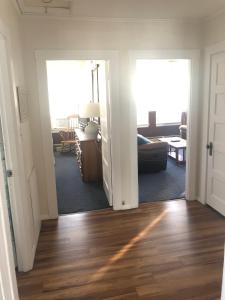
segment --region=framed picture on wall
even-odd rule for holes
[[[28,106],[28,102],[27,97],[28,99],[28,95],[26,91],[26,90],[20,87],[17,87],[16,89],[17,93],[17,97],[19,113],[20,122],[22,123],[27,121],[29,116]]]

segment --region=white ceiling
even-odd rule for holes
[[[126,18],[142,18],[165,19],[184,19],[189,18],[200,19],[224,12],[225,10],[225,0],[16,0],[20,5],[21,11],[24,13],[52,14],[57,13],[58,15],[63,14],[67,14],[76,17]],[[50,3],[43,3],[48,2]]]

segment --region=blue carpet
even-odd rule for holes
[[[163,200],[170,200],[178,198],[183,198],[185,189],[185,174],[186,170],[185,166],[181,165],[176,165],[175,161],[169,158],[168,159],[167,166],[166,170],[155,173],[143,174],[139,174],[139,202],[149,202]]]
[[[70,153],[63,153],[55,152],[55,162],[56,160],[55,168],[56,180],[57,192],[58,206],[59,214],[66,214],[87,211],[102,209],[109,207],[108,201],[102,186],[96,183],[84,183],[81,178],[80,171],[74,154]]]
[[[55,157],[56,163],[55,168],[56,178],[57,194],[59,214],[66,214],[87,211],[102,209],[109,207],[108,201],[102,186],[96,183],[84,183],[82,180],[77,162],[73,154],[69,153],[55,153]],[[185,166],[177,166],[175,162],[168,158],[167,169],[161,172],[145,174],[139,174],[139,202],[148,202],[180,198],[184,196],[185,184]]]

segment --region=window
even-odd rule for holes
[[[92,66],[91,61],[85,61],[60,60],[56,61],[47,61],[47,70],[48,86],[49,102],[51,121],[52,128],[68,127],[68,116],[74,115],[78,114],[80,105],[85,102],[89,102],[92,97],[92,89],[91,72]]]
[[[137,60],[136,65],[135,88],[135,93],[137,112],[137,126],[143,126],[148,124],[148,111],[156,111],[156,124],[180,123],[181,119],[181,112],[187,111],[187,107],[190,96],[190,64],[189,60],[179,59],[175,60],[158,59],[150,60]]]

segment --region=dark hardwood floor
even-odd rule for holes
[[[58,219],[43,222],[33,271],[26,274],[18,274],[19,293],[22,300],[83,299],[91,300],[98,299],[117,300],[121,299],[188,300],[211,300],[220,299],[223,262],[223,253],[225,237],[225,219],[207,206],[203,206],[197,202],[172,201],[143,204],[138,209],[120,212],[114,212],[109,209],[102,211],[63,216]]]

